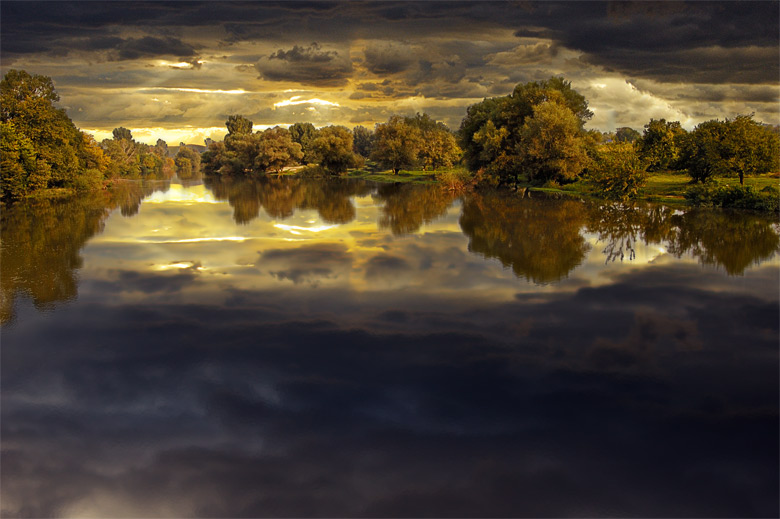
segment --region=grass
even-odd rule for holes
[[[646,184],[641,190],[639,199],[673,205],[686,205],[684,194],[687,189],[692,186],[690,176],[684,173],[668,171],[650,173]],[[525,187],[532,191],[559,193],[564,193],[592,198],[602,198],[586,180],[579,180],[573,183],[563,185],[559,188],[551,187],[537,187],[530,184],[520,184],[521,188]],[[745,186],[752,186],[757,192],[767,186],[780,187],[780,177],[776,174],[768,174],[755,177],[745,177]],[[718,180],[727,185],[738,185],[740,180],[736,177],[723,178],[719,177]]]
[[[436,178],[436,174],[448,171],[454,171],[464,169],[460,167],[446,168],[441,168],[435,171],[411,170],[400,170],[398,174],[394,175],[391,170],[383,170],[375,163],[371,161],[367,161],[366,165],[362,168],[348,171],[348,178],[357,178],[381,182],[388,182],[393,183],[398,182],[409,183],[432,184],[437,182]]]

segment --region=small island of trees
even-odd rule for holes
[[[363,127],[326,126],[318,129],[306,121],[253,132],[254,122],[241,114],[231,115],[225,123],[228,131],[223,141],[208,141],[204,153],[182,143],[175,150],[160,138],[154,146],[135,141],[130,130],[121,126],[101,143],[75,126],[64,110],[53,106],[59,99],[51,78],[10,69],[0,84],[0,158],[2,169],[2,200],[10,201],[49,189],[89,190],[103,187],[117,179],[169,179],[175,174],[184,180],[204,175],[220,177],[278,175],[294,170],[296,175],[357,175],[384,170],[395,180],[400,180],[402,171],[420,171],[450,187],[485,184],[513,189],[537,186],[621,200],[639,197],[650,178],[665,174],[687,175],[690,181],[684,197],[692,204],[760,209],[777,211],[780,205],[777,187],[768,185],[761,190],[745,185],[745,178],[780,172],[780,136],[777,128],[762,124],[747,114],[730,119],[705,121],[688,133],[679,122],[651,119],[641,132],[625,126],[610,134],[584,128],[593,115],[586,99],[561,77],[519,84],[509,95],[485,99],[469,107],[457,132],[424,113],[411,116],[393,115],[372,129]],[[740,185],[718,183],[719,178],[738,178]]]

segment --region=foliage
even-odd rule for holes
[[[641,188],[646,184],[648,178],[645,164],[640,158],[634,145],[629,143],[603,144],[598,150],[595,159],[588,168],[589,179],[597,186],[600,194],[609,199],[622,200],[632,199],[637,197]]]
[[[290,131],[279,126],[255,133],[245,133],[248,127],[251,131],[252,122],[242,116],[231,116],[226,122],[229,132],[222,142],[210,142],[207,150],[201,157],[204,173],[211,175],[258,175],[270,170],[281,173],[286,166],[297,164],[303,157],[300,144],[293,141]]]
[[[690,187],[685,193],[685,198],[691,205],[699,207],[711,207],[741,209],[760,211],[780,212],[780,190],[776,187],[765,186],[762,190],[757,190],[751,186],[737,185],[725,185],[715,181],[711,181]]]
[[[46,186],[48,178],[47,164],[38,162],[34,145],[30,139],[18,132],[12,122],[0,122],[0,171],[2,175],[2,193],[4,198],[20,198],[28,193]]]
[[[307,164],[313,162],[311,155],[311,145],[315,138],[317,131],[313,124],[308,122],[306,123],[296,123],[290,126],[288,130],[289,130],[292,140],[300,145],[303,156],[302,163]]]
[[[296,164],[303,158],[303,153],[301,150],[301,145],[293,141],[289,131],[281,127],[277,126],[265,130],[261,133],[255,134],[258,138],[259,144],[257,148],[258,152],[254,160],[254,169],[257,171],[264,171],[271,170],[279,174],[283,171],[284,167]]]
[[[373,139],[373,132],[369,129],[363,126],[358,125],[353,128],[353,151],[363,157],[368,158],[371,154]]]
[[[175,158],[175,162],[176,172],[180,179],[199,178],[201,167],[201,156],[199,152],[187,146],[182,142],[179,147],[178,151]]]
[[[241,115],[231,115],[226,122],[226,126],[228,130],[229,135],[247,135],[252,133],[252,128],[253,124],[252,121]]]
[[[130,179],[151,178],[159,179],[166,178],[163,169],[166,163],[157,150],[143,143],[135,141],[130,130],[120,127],[113,130],[113,139],[105,139],[101,144],[104,151],[109,160],[107,171],[107,176],[111,178],[126,178]]]
[[[393,116],[385,123],[376,125],[374,148],[371,157],[383,166],[391,169],[394,175],[399,173],[400,169],[412,167],[417,163],[418,154],[422,144],[422,133],[418,128],[409,124],[401,116]]]
[[[420,131],[421,139],[418,154],[418,162],[425,170],[429,168],[435,170],[441,167],[450,167],[460,160],[462,153],[453,134],[445,124],[435,121],[427,114],[417,113],[415,117],[408,117],[404,119],[407,125],[416,128]]]
[[[333,174],[340,174],[346,172],[348,168],[360,167],[363,162],[362,157],[353,151],[353,134],[348,128],[341,126],[328,126],[317,131],[316,136],[311,145],[311,156],[315,162]]]
[[[107,171],[109,163],[98,149],[93,139],[77,129],[64,110],[55,108],[53,103],[60,100],[50,77],[29,74],[22,70],[10,69],[0,83],[0,121],[3,125],[2,136],[2,185],[1,194],[4,199],[20,198],[38,189],[50,187],[75,187],[78,176],[88,169],[97,169],[103,176]]]
[[[680,157],[681,148],[686,136],[686,132],[677,120],[668,122],[664,119],[651,119],[649,123],[645,125],[643,135],[640,141],[640,156],[648,165],[648,171],[661,171],[676,168]]]
[[[687,169],[694,181],[704,182],[714,177],[739,176],[740,184],[744,184],[744,176],[780,171],[780,136],[766,127],[753,120],[751,116],[740,115],[733,119],[724,121],[712,120],[700,124],[693,130],[684,143],[680,165]]]
[[[548,180],[563,181],[574,179],[586,166],[588,159],[581,136],[579,121],[573,112],[565,106],[554,101],[545,101],[533,107],[533,116],[527,119],[521,130],[521,142],[522,148],[520,154],[524,170],[531,181],[543,182]]]
[[[585,163],[581,140],[585,123],[592,115],[585,98],[571,87],[571,83],[559,77],[553,77],[548,80],[517,85],[510,96],[489,98],[469,107],[459,129],[459,138],[467,165],[473,171],[484,168],[487,174],[498,178],[501,183],[513,183],[524,172],[541,179],[558,176],[568,178],[580,171]],[[542,127],[542,119],[558,120],[556,132],[547,132]],[[549,156],[543,150],[543,142],[556,143],[555,148]],[[571,115],[562,115],[563,110],[551,108],[553,104],[566,109]],[[532,142],[533,151],[526,150],[529,138]],[[541,104],[545,105],[541,112],[534,110]],[[537,121],[525,124],[535,117]],[[560,146],[572,146],[566,150]],[[553,139],[553,133],[560,134]]]
[[[642,138],[642,134],[634,129],[629,127],[622,127],[616,129],[615,136],[615,141],[620,142],[628,142],[632,143]]]

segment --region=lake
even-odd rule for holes
[[[780,227],[773,217],[648,205],[626,206],[545,196],[482,192],[458,196],[436,186],[272,178],[249,182],[232,181],[124,183],[112,193],[83,195],[71,200],[29,202],[2,209],[2,516],[58,517],[459,516],[628,516],[721,517],[778,516],[779,479],[778,360]]]

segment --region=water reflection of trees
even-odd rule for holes
[[[383,204],[379,221],[379,228],[388,228],[396,235],[402,235],[416,232],[423,224],[427,224],[444,215],[455,199],[455,195],[437,186],[414,184],[381,184],[372,196]]]
[[[0,322],[4,323],[12,320],[15,299],[22,294],[28,295],[37,309],[47,309],[55,303],[75,299],[78,287],[77,270],[83,265],[79,252],[89,239],[102,232],[106,218],[117,207],[124,216],[131,216],[137,213],[142,200],[155,191],[168,189],[169,183],[160,182],[122,181],[116,183],[110,191],[87,193],[65,199],[49,200],[26,200],[3,208],[1,222],[2,245],[0,249]]]
[[[549,200],[541,198],[520,198],[512,195],[495,193],[469,195],[465,198],[460,223],[462,230],[469,238],[469,251],[479,254],[487,258],[496,258],[506,267],[510,267],[517,276],[539,283],[555,282],[567,277],[570,272],[581,263],[590,248],[580,232],[587,218],[587,207],[580,202],[573,200]]]
[[[369,194],[373,189],[369,183],[354,180],[330,181],[325,182],[315,179],[277,178],[265,177],[254,179],[246,179],[205,177],[205,184],[213,193],[217,200],[227,200],[234,211],[234,220],[240,224],[246,224],[258,217],[262,208],[270,217],[282,219],[292,216],[296,210],[312,209],[317,210],[321,218],[327,223],[346,224],[356,217],[356,209],[351,199],[355,196],[363,196]]]
[[[600,241],[606,242],[604,252],[608,262],[616,259],[633,258],[635,244],[640,241],[647,245],[653,244],[664,245],[668,252],[679,258],[686,254],[690,254],[704,264],[723,267],[729,275],[740,275],[749,267],[772,258],[780,248],[780,236],[776,220],[764,215],[716,210],[694,210],[686,212],[676,211],[667,207],[647,205],[628,206],[620,205],[593,207],[588,213],[587,231],[596,233]]]
[[[673,217],[674,230],[668,242],[668,251],[678,257],[687,252],[698,258],[702,264],[721,266],[731,275],[740,275],[749,267],[770,259],[780,250],[780,236],[777,222],[772,218],[758,215],[712,210],[697,210]]]

